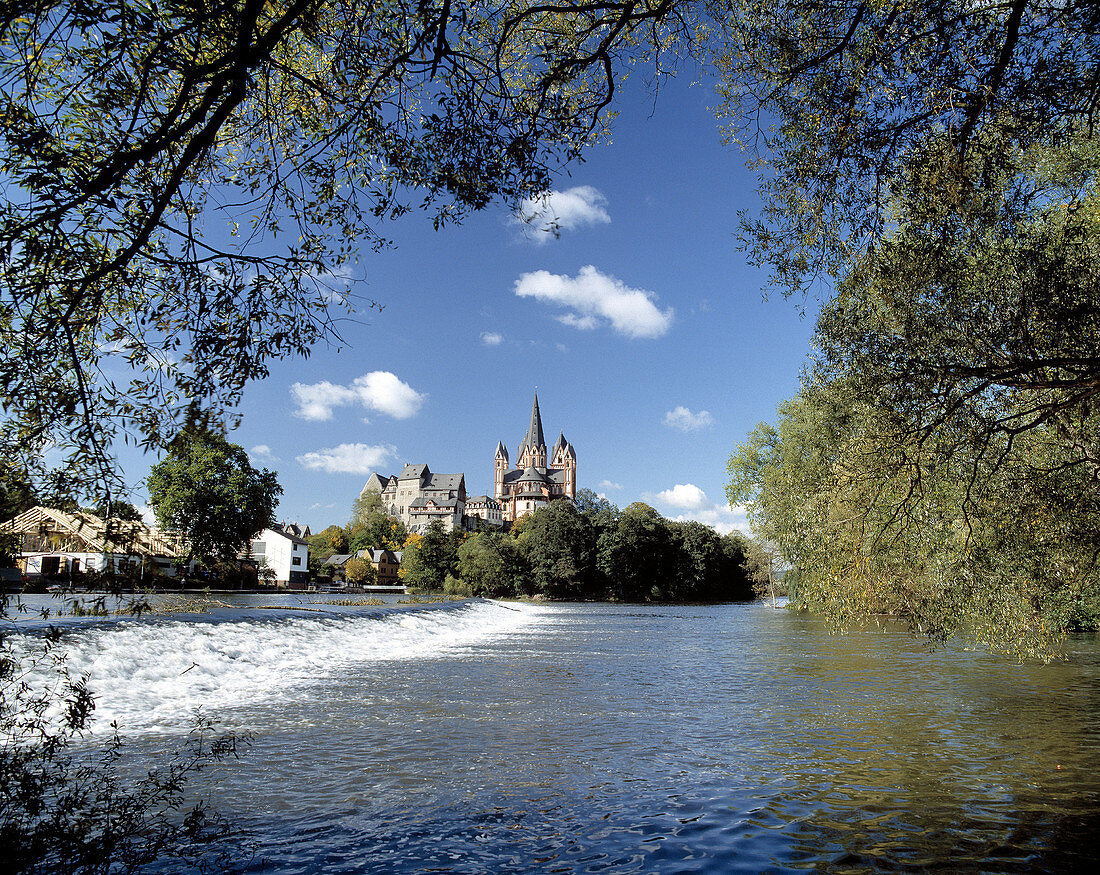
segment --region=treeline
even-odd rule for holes
[[[501,597],[534,596],[569,600],[670,601],[731,601],[752,599],[755,594],[745,571],[746,544],[738,534],[722,536],[702,523],[670,521],[642,502],[632,504],[622,511],[589,490],[580,490],[576,506],[561,500],[520,519],[509,532],[448,533],[435,524],[422,537],[412,536],[404,549],[402,573],[406,585],[417,590],[442,590],[452,595]]]

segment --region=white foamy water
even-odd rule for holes
[[[362,663],[427,658],[472,647],[531,623],[538,611],[488,602],[477,603],[358,616],[343,614],[230,618],[219,621],[132,621],[70,631],[63,641],[72,677],[86,676],[97,701],[92,732],[106,732],[114,719],[127,734],[187,729],[197,713],[224,718],[232,709],[260,702],[291,698],[303,687]],[[34,637],[28,635],[15,642],[17,649],[34,647]],[[45,672],[31,682],[50,682]]]

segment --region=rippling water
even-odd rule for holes
[[[473,603],[455,606],[325,609],[328,613],[234,609],[213,618],[86,624],[67,633],[74,667],[89,673],[104,724],[114,718],[133,736],[133,748],[149,758],[179,742],[196,707],[256,736],[245,759],[208,773],[202,792],[256,833],[268,872],[571,872],[950,871],[1033,872],[1091,868],[1100,831],[1099,649],[1092,642],[1075,644],[1069,663],[1026,666],[952,648],[929,654],[920,642],[890,629],[829,636],[817,620],[764,606],[669,607]]]

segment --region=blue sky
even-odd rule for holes
[[[500,205],[436,232],[425,214],[415,212],[382,229],[397,247],[377,254],[366,251],[352,273],[351,291],[385,305],[344,326],[345,348],[318,348],[309,359],[274,363],[270,378],[247,389],[242,405],[243,423],[229,438],[249,450],[253,463],[276,471],[285,491],[277,515],[319,529],[344,521],[369,472],[396,473],[405,462],[426,463],[434,472],[464,472],[469,495],[493,492],[493,450],[502,439],[513,458],[528,422],[536,385],[548,444],[562,431],[578,453],[578,485],[605,495],[620,507],[643,499],[669,517],[701,519],[726,532],[744,518],[724,504],[725,464],[731,450],[759,421],[773,419],[777,402],[795,393],[813,322],[791,301],[761,298],[765,275],[749,266],[737,245],[737,212],[756,208],[755,181],[738,149],[724,145],[711,108],[717,101],[710,84],[666,83],[655,101],[638,83],[624,90],[610,145],[590,149],[585,163],[572,166],[555,181],[553,205],[563,225],[558,237],[521,225]],[[125,461],[135,480],[152,459]]]

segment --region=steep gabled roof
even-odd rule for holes
[[[278,523],[273,523],[269,528],[273,533],[288,538],[293,544],[309,546],[309,541],[301,535],[301,530],[296,524]],[[256,537],[262,537],[262,533]]]
[[[432,490],[457,490],[460,486],[464,485],[464,473],[458,473],[456,474],[432,474],[427,484],[423,487],[425,491]]]
[[[496,450],[495,456],[498,457],[502,456],[507,464],[509,460],[509,457],[507,449],[504,445],[502,441],[498,441],[498,446]]]
[[[415,478],[420,479],[427,475],[430,476],[431,472],[426,464],[412,465],[414,464],[406,464],[403,469],[400,475],[398,475],[399,479]]]

